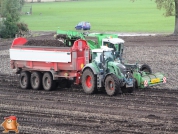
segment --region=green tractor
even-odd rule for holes
[[[70,46],[75,40],[80,38],[86,40],[92,52],[91,65],[89,66],[93,65],[97,70],[97,66],[94,66],[95,62],[92,61],[95,61],[95,49],[99,50],[103,47],[107,47],[112,48],[113,57],[113,61],[111,63],[109,62],[105,62],[105,60],[97,60],[97,61],[101,62],[95,65],[101,65],[105,64],[105,67],[107,64],[108,69],[106,68],[107,69],[102,68],[104,75],[108,73],[106,72],[109,70],[116,73],[116,72],[112,70],[117,70],[115,66],[119,66],[121,73],[119,76],[119,74],[115,74],[119,80],[122,84],[120,85],[121,89],[125,89],[124,88],[128,90],[128,92],[132,92],[133,88],[128,87],[128,82],[129,82],[127,78],[131,78],[130,74],[134,78],[134,82],[133,83],[134,87],[139,88],[143,88],[160,84],[166,83],[166,78],[163,74],[158,72],[158,73],[153,74],[151,68],[146,64],[141,65],[136,63],[134,64],[125,63],[122,57],[123,57],[124,45],[124,40],[123,40],[117,37],[119,36],[115,34],[108,34],[96,33],[86,34],[75,31],[64,31],[58,30],[57,32],[56,39],[60,40],[64,37],[60,35],[65,35],[64,41],[67,46]],[[111,70],[110,65],[112,63],[113,66]],[[102,83],[100,81],[100,86],[103,87]],[[126,70],[126,72],[122,73],[123,70]],[[96,71],[93,71],[96,76]],[[125,93],[126,90],[121,91]],[[126,74],[130,76],[125,76]],[[104,52],[103,50],[103,54],[104,56]],[[122,67],[125,69],[121,69]],[[123,80],[124,78],[124,82],[122,82]]]
[[[90,94],[94,93],[98,91],[98,89],[102,89],[105,88],[106,93],[111,96],[118,94],[116,93],[120,93],[127,92],[132,93],[135,87],[135,80],[133,77],[133,76],[130,71],[128,71],[126,67],[121,63],[117,62],[115,62],[115,58],[113,49],[111,48],[106,47],[102,47],[99,49],[93,49],[92,52],[92,62],[88,64],[83,68],[82,73],[81,83],[85,93]]]
[[[140,64],[134,63],[136,64],[131,64],[124,62],[123,58],[124,44],[124,40],[120,39],[116,34],[106,34],[94,33],[92,34],[88,34],[88,36],[85,36],[86,39],[91,49],[99,48],[103,46],[106,46],[110,48],[113,48],[115,62],[122,64],[124,67],[125,65],[126,70],[132,74],[135,81],[135,87],[138,88],[143,88],[154,85],[166,83],[166,78],[163,74],[158,72],[153,74],[151,69],[149,65],[145,64]]]

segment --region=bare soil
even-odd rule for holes
[[[18,119],[20,133],[25,134],[53,134],[66,133],[99,134],[109,133],[118,134],[174,134],[178,133],[178,84],[177,80],[178,76],[178,37],[174,36],[140,36],[136,37],[120,37],[125,40],[124,60],[132,64],[136,62],[149,64],[154,72],[163,72],[167,78],[167,84],[151,87],[144,89],[139,89],[130,94],[124,94],[111,97],[107,96],[103,91],[93,95],[86,95],[80,86],[72,86],[72,88],[58,88],[57,90],[48,92],[43,90],[24,90],[19,88],[18,77],[12,71],[9,66],[9,55],[8,50],[13,40],[0,40],[0,123],[4,121],[4,117],[15,115]],[[30,39],[43,40],[53,40],[53,34],[40,36],[28,38]],[[4,130],[0,127],[0,132]]]
[[[29,39],[31,40],[27,40],[29,41],[23,45],[28,46],[47,46],[50,47],[48,46],[53,47],[65,47],[65,44],[64,43],[57,40],[39,40]]]

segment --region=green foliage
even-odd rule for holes
[[[164,11],[164,16],[167,16],[165,17],[170,16],[175,16],[175,22],[174,33],[172,34],[177,35],[178,35],[178,0],[155,0],[156,5],[157,3],[157,8],[161,10],[162,9],[164,9],[165,13]],[[137,1],[135,0],[130,0],[133,1]]]
[[[1,3],[1,16],[5,19],[2,22],[1,26],[0,24],[0,34],[2,38],[11,38],[16,36],[14,35],[18,32],[19,28],[18,25],[17,25],[20,19],[20,10],[21,10],[24,3],[24,0],[2,0],[0,1]]]
[[[156,4],[157,4],[157,8],[160,9],[164,9],[165,11],[164,15],[166,16],[170,16],[175,15],[174,11],[175,12],[174,8],[175,10],[175,1],[173,0],[155,0]]]
[[[157,3],[157,8],[161,10],[162,9],[164,9],[165,10],[164,15],[166,16],[170,16],[175,15],[175,1],[177,1],[178,3],[178,0],[155,0],[156,5]],[[133,2],[137,0],[131,0]]]
[[[5,20],[4,20],[1,28],[0,29],[0,36],[3,38],[10,38],[15,37],[16,32],[17,34],[18,28],[16,24],[16,22],[14,22],[12,16],[9,14],[7,14],[7,16]]]
[[[24,23],[20,22],[18,24],[17,22],[18,31],[22,31],[26,32],[30,29],[28,29],[28,25]]]
[[[6,16],[11,15],[12,19],[12,21],[16,21],[16,22],[20,19],[19,14],[20,7],[19,0],[3,0],[2,2],[2,6],[1,13],[2,17],[8,17]]]
[[[29,32],[28,25],[24,23],[20,22],[18,24],[17,22],[18,31],[17,35],[18,33],[18,36],[23,36]]]

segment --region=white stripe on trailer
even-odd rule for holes
[[[13,60],[33,61],[52,62],[61,62],[66,63],[71,62],[71,53],[69,52],[52,51],[48,51],[34,50],[24,50],[14,49],[10,49],[10,59]]]

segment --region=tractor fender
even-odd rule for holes
[[[96,69],[91,65],[93,64],[88,64],[90,65],[86,65],[82,70],[82,72],[86,69],[88,68],[92,70],[94,74],[95,75],[99,74],[98,73]]]

